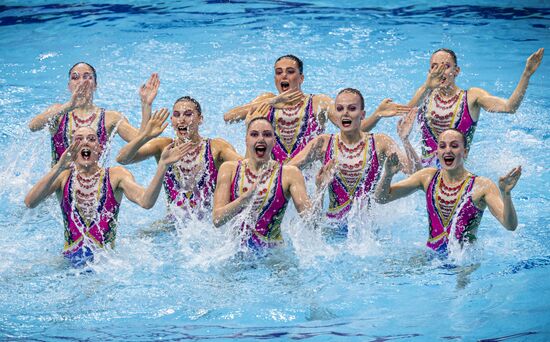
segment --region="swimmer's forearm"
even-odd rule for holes
[[[46,198],[51,194],[51,190],[55,182],[59,176],[64,170],[60,166],[58,162],[57,164],[52,167],[48,173],[33,186],[27,195],[24,201],[26,206],[29,208],[34,208]]]
[[[244,208],[249,202],[249,198],[246,198],[242,196],[220,208],[214,208],[213,213],[213,223],[215,227],[219,227],[225,224],[237,214],[244,209]]]
[[[430,93],[432,89],[428,87],[429,86],[425,83],[417,89],[412,99],[409,101],[408,106],[413,107],[418,106],[418,104],[422,102],[425,97]]]
[[[503,219],[502,223],[504,227],[508,230],[513,231],[517,228],[518,222],[516,211],[512,200],[511,193],[507,192],[501,191],[501,196],[503,200],[504,207],[503,210]]]
[[[422,168],[421,160],[408,138],[402,138],[402,142],[404,147],[406,159],[406,163],[404,165],[403,172],[409,175]]]
[[[119,153],[116,159],[117,162],[123,165],[125,165],[133,163],[137,153],[141,147],[151,140],[151,137],[146,136],[143,132],[140,131],[137,136],[122,148]]]
[[[46,111],[32,119],[29,123],[29,129],[33,132],[41,130],[47,126],[54,126],[57,120],[63,115],[74,109],[67,103],[60,106],[52,107],[47,109]]]
[[[157,200],[162,186],[163,179],[168,167],[164,162],[160,161],[157,167],[156,173],[148,187],[145,190],[141,198],[138,202],[139,205],[145,209],[149,209],[153,207]]]
[[[152,103],[147,103],[146,101],[142,101],[141,103],[141,107],[142,117],[139,130],[140,132],[144,130],[151,117],[152,111]]]
[[[396,198],[392,198],[390,191],[391,191],[391,182],[394,174],[388,174],[385,168],[384,170],[381,179],[375,191],[375,202],[382,204],[388,203],[394,200]]]
[[[505,111],[509,113],[515,113],[521,104],[527,89],[531,75],[526,71],[524,71],[514,91],[508,100],[506,106]]]
[[[367,118],[362,120],[361,123],[361,130],[364,132],[370,132],[377,124],[381,118],[376,112],[372,114]]]

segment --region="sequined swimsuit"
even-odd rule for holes
[[[99,118],[96,118],[94,113],[90,118],[93,120],[81,122],[75,117],[74,112],[65,113],[60,119],[57,131],[51,136],[52,160],[52,165],[55,165],[58,161],[60,157],[72,142],[72,133],[78,128],[84,126],[88,126],[97,131],[98,141],[102,151],[104,151],[107,143],[108,137],[107,130],[105,124],[105,108],[100,110]]]
[[[193,175],[197,181],[193,189],[189,191],[182,190],[182,183],[184,176],[181,170],[178,166],[178,162],[170,166],[165,174],[163,183],[165,192],[169,205],[191,209],[197,208],[197,206],[209,212],[211,210],[213,194],[215,189],[217,179],[218,171],[216,167],[211,145],[211,139],[204,139],[201,146],[201,152],[199,152],[199,163],[202,164],[198,175]]]
[[[285,163],[298,154],[309,142],[322,133],[322,128],[313,109],[313,95],[309,95],[308,100],[304,102],[298,112],[297,121],[286,122],[281,114],[284,109],[276,109],[272,107],[269,112],[267,117],[275,129],[276,142],[272,152],[272,158],[278,162]],[[294,136],[293,141],[287,145],[281,136],[281,130],[287,129],[297,123],[299,124],[294,131]]]
[[[458,97],[455,102],[449,103],[449,107],[444,107],[447,103],[440,99],[441,105],[434,98],[439,96],[436,91],[432,91],[425,99],[418,112],[418,121],[420,125],[422,136],[422,163],[424,167],[434,167],[441,168],[436,155],[438,144],[438,137],[441,132],[448,128],[455,128],[464,134],[469,145],[472,140],[476,128],[477,122],[472,119],[469,110],[467,98],[467,91],[462,90],[455,95]],[[438,115],[438,111],[450,111],[443,116]]]
[[[443,180],[441,170],[437,170],[429,184],[426,194],[427,210],[429,222],[429,238],[427,242],[427,246],[432,249],[439,252],[446,252],[449,240],[449,235],[453,235],[460,243],[467,242],[471,242],[475,240],[475,233],[480,223],[484,211],[475,206],[472,199],[472,190],[475,182],[476,176],[470,174],[459,187],[456,201],[449,211],[447,215],[443,215],[442,201],[440,194],[440,184]]]
[[[284,194],[282,182],[282,178],[283,164],[278,164],[269,176],[267,190],[264,194],[258,194],[260,200],[258,206],[253,206],[252,211],[253,215],[257,218],[255,222],[245,222],[241,228],[247,230],[248,240],[243,242],[248,246],[252,248],[259,248],[276,246],[282,243],[281,224],[288,202]],[[245,190],[243,187],[246,167],[239,161],[236,168],[235,175],[231,184],[231,190],[230,200],[234,202]]]
[[[332,181],[329,185],[329,206],[327,214],[328,218],[342,220],[350,210],[355,200],[361,198],[366,201],[367,207],[371,200],[370,196],[378,181],[381,173],[381,168],[376,151],[374,138],[373,134],[368,134],[366,138],[368,142],[364,149],[362,159],[362,175],[358,178],[354,184],[348,184],[343,176],[342,170],[336,172]],[[339,135],[331,135],[329,141],[327,150],[325,154],[324,164],[327,164],[330,160],[334,159],[338,160],[339,146]]]
[[[116,237],[117,218],[120,204],[116,199],[110,181],[110,173],[108,168],[101,170],[98,183],[99,185],[95,196],[97,203],[97,213],[93,219],[89,220],[81,213],[76,200],[74,190],[74,171],[71,172],[63,190],[63,197],[60,203],[64,222],[65,232],[65,238],[64,255],[71,260],[75,255],[79,255],[83,252],[82,249],[92,250],[96,248],[102,248],[106,245],[113,244]]]

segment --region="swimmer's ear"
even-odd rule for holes
[[[366,113],[364,109],[361,111],[361,120],[364,120],[366,116]]]
[[[455,78],[459,75],[461,70],[459,66],[455,66]]]
[[[300,74],[300,80],[301,78],[300,84],[303,83],[304,79],[304,74],[302,74],[304,73]]]

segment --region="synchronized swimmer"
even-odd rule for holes
[[[69,70],[70,101],[53,105],[28,123],[33,132],[49,126],[52,137],[52,169],[31,188],[24,202],[31,209],[55,192],[60,202],[65,225],[65,255],[76,267],[92,261],[95,250],[114,245],[119,207],[123,195],[143,208],[152,208],[164,186],[170,215],[186,219],[190,213],[204,220],[211,213],[213,224],[218,227],[231,222],[242,237],[242,245],[255,249],[275,247],[282,243],[281,223],[290,198],[301,216],[319,217],[318,208],[310,200],[301,170],[318,161],[322,164],[316,176],[316,196],[328,191],[330,201],[325,216],[337,229],[335,234],[347,235],[347,220],[352,206],[358,203],[360,210],[369,210],[372,202],[385,203],[406,196],[419,189],[426,193],[429,229],[428,248],[446,254],[449,245],[455,242],[460,246],[474,241],[483,212],[487,207],[506,229],[515,231],[518,221],[510,193],[521,177],[521,165],[499,179],[498,186],[487,178],[476,176],[465,169],[464,164],[481,111],[514,113],[520,105],[531,77],[541,63],[544,52],[542,48],[529,57],[519,83],[509,99],[498,98],[479,88],[461,89],[454,82],[460,71],[455,52],[447,49],[437,50],[431,57],[427,79],[407,105],[400,105],[386,98],[370,116],[366,117],[364,98],[359,90],[348,88],[339,91],[334,101],[327,95],[306,95],[301,88],[304,78],[302,61],[294,55],[283,55],[274,62],[275,85],[279,94],[263,93],[248,103],[230,110],[223,116],[226,122],[246,121],[246,151],[244,159],[230,143],[220,138],[204,138],[198,130],[204,119],[199,102],[188,95],[175,100],[171,112],[163,108],[153,112],[152,107],[160,85],[159,75],[154,73],[140,89],[142,116],[140,129],[133,128],[121,113],[100,108],[93,103],[93,94],[97,86],[96,70],[90,65],[80,61]],[[115,131],[128,143],[118,152],[117,161],[122,164],[138,163],[154,155],[158,165],[156,173],[148,187],[144,188],[136,183],[131,173],[122,167],[104,167],[99,162],[109,145],[108,140]],[[404,150],[387,135],[371,131],[382,117],[403,116],[396,127]],[[422,158],[418,156],[408,138],[416,118],[419,122],[422,135]],[[175,137],[158,137],[166,129],[169,116]],[[327,120],[339,128],[338,134],[324,134]],[[391,185],[392,177],[401,170],[410,177]],[[245,218],[232,220],[242,212]]]

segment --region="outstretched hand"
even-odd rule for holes
[[[165,108],[161,109],[156,111],[152,116],[147,123],[144,131],[143,132],[146,136],[150,138],[154,138],[158,136],[165,130],[168,125],[168,122],[165,122],[171,113]]]
[[[163,149],[159,162],[163,163],[167,166],[171,165],[183,158],[184,155],[189,152],[188,144],[182,144],[175,147],[175,142],[172,142]]]
[[[93,91],[93,84],[89,81],[84,81],[77,85],[76,89],[74,91],[71,96],[71,98],[67,104],[70,110],[80,107],[84,105],[89,102],[90,102]]]
[[[400,167],[399,158],[396,152],[392,152],[386,159],[384,165],[385,170],[388,175],[394,175],[400,171]]]
[[[59,160],[57,164],[61,170],[65,170],[70,168],[72,164],[76,161],[82,142],[78,142],[76,141],[72,143],[71,143],[68,148],[64,151]]]
[[[439,64],[441,65],[436,65],[432,66],[428,73],[427,79],[425,84],[426,88],[431,90],[439,87],[441,83],[442,77],[446,67],[444,64]]]
[[[280,109],[286,106],[296,103],[303,98],[303,94],[300,90],[296,89],[290,89],[270,99],[267,103],[277,109]]]
[[[144,104],[152,105],[153,102],[157,95],[160,84],[160,80],[158,74],[159,73],[153,73],[147,81],[146,83],[141,86],[139,91],[141,100]]]
[[[250,113],[246,116],[245,123],[248,125],[249,122],[256,118],[261,117],[267,117],[268,114],[270,109],[270,106],[268,102],[263,102]]]
[[[508,174],[499,178],[499,187],[500,191],[506,193],[510,193],[517,183],[521,175],[522,170],[521,166],[518,166],[510,171]]]
[[[407,114],[402,117],[398,122],[397,127],[397,132],[399,136],[402,140],[404,140],[408,139],[413,127],[416,115],[418,108],[414,107],[412,107]]]
[[[544,53],[544,48],[540,48],[528,58],[526,63],[525,72],[530,76],[536,71],[540,64],[542,60]]]
[[[319,171],[316,176],[316,181],[317,191],[323,191],[328,185],[333,178],[336,171],[336,161],[335,159],[331,159],[327,164],[323,165]]]
[[[411,107],[409,106],[398,104],[393,102],[392,99],[386,98],[380,104],[374,113],[379,117],[391,117],[405,114],[411,110]]]

